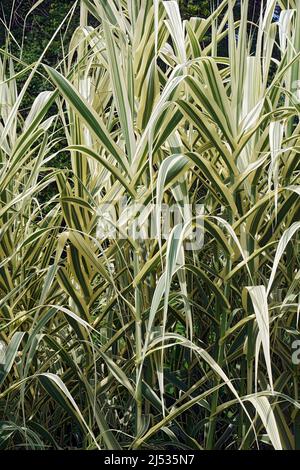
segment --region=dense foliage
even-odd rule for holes
[[[225,0],[206,18],[191,18],[183,23],[177,1],[156,0],[83,0],[74,12],[70,33],[62,28],[64,54],[58,55],[58,36],[50,47],[57,58],[39,55],[46,44],[34,28],[26,33],[35,45],[24,45],[23,54],[35,54],[20,62],[15,44],[0,49],[0,306],[0,447],[4,449],[30,448],[137,449],[299,449],[299,365],[293,352],[294,341],[299,339],[299,230],[300,226],[299,131],[300,10],[296,1],[266,1],[257,25],[251,22],[252,2]],[[162,209],[175,205],[181,209],[184,225],[171,216],[172,231],[164,238],[157,228],[155,236],[137,237],[132,227],[138,216],[137,205],[144,208],[143,218],[153,214],[158,228]],[[51,31],[59,22],[54,11],[47,10]],[[53,164],[61,153],[69,160],[65,168]],[[197,2],[181,2],[183,16],[187,7],[197,9]],[[190,240],[201,231],[201,245]],[[24,113],[27,100],[34,101]]]

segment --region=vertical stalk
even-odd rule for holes
[[[88,23],[88,11],[86,6],[82,0],[81,0],[80,9],[80,27],[86,27]],[[78,49],[79,66],[80,68],[80,63],[82,59],[85,55],[86,46],[85,45],[85,40],[81,40]],[[80,78],[81,74],[79,74]]]
[[[222,368],[222,363],[224,358],[225,346],[225,342],[222,342],[222,344],[218,344],[220,339],[225,335],[227,326],[227,319],[228,311],[216,303],[216,311],[220,313],[219,317],[220,319],[219,336],[216,338],[218,346],[217,362]],[[207,449],[212,450],[214,446],[215,438],[216,422],[217,418],[215,414],[217,407],[218,400],[219,396],[219,390],[216,390],[213,394],[212,398],[210,414],[210,420],[207,438]],[[232,268],[232,261],[229,255],[226,260],[226,264],[225,268],[226,274],[230,272]],[[230,281],[225,283],[224,290],[224,296],[228,299],[230,295]],[[233,216],[232,212],[230,209],[228,212],[228,221],[232,226]],[[220,383],[221,380],[219,376],[216,380],[216,385]]]
[[[135,292],[135,339],[136,361],[136,423],[136,435],[137,437],[142,426],[142,378],[139,372],[139,368],[141,363],[142,353],[142,305],[140,287],[136,285]],[[134,276],[136,277],[140,269],[139,254],[136,250],[134,253]]]
[[[254,319],[248,323],[247,330],[247,344],[246,367],[247,371],[246,375],[247,379],[246,386],[246,394],[249,395],[253,393],[253,376],[254,354],[254,339],[253,335]],[[241,413],[242,429],[243,450],[248,450],[250,447],[252,437],[252,433],[249,429],[251,425],[243,409]],[[252,254],[255,250],[255,239],[250,232],[247,236],[247,253]],[[256,277],[255,260],[251,260],[249,263],[249,268],[253,278],[253,282],[248,275],[248,285],[256,284]],[[249,302],[247,294],[244,309],[247,316],[253,313],[252,302]],[[256,203],[256,188],[252,187],[252,193],[253,203]],[[251,416],[251,408],[246,402],[245,406]]]
[[[80,26],[82,27],[87,26],[88,12],[87,8],[83,1],[81,1],[80,10]]]
[[[210,414],[211,414],[208,432],[207,439],[207,450],[213,450],[215,438],[216,422],[216,416],[213,416],[216,412],[219,395],[219,390],[216,390],[213,394],[212,398]],[[220,339],[224,335],[226,331],[227,319],[227,311],[225,311],[221,314],[220,335]],[[217,363],[221,366],[224,356],[224,343],[218,347],[218,352]],[[218,377],[216,380],[216,385],[220,384],[221,379]]]

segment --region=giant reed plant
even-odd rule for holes
[[[294,449],[299,447],[299,367],[292,359],[292,343],[299,338],[299,118],[298,87],[300,47],[300,2],[266,1],[257,26],[248,21],[248,0],[236,6],[234,0],[223,1],[208,19],[195,18],[182,22],[176,0],[82,0],[80,18],[64,60],[55,69],[43,64],[43,55],[36,64],[25,64],[10,54],[9,47],[1,51],[0,68],[0,201],[0,337],[6,350],[0,374],[0,448],[25,448],[172,449]],[[150,210],[154,202],[157,218],[164,204],[191,207],[202,204],[202,214],[184,213],[185,226],[176,225],[165,240],[158,229],[156,236],[145,240],[131,235],[112,237],[103,228],[107,222],[104,207],[113,208],[118,231],[123,232],[136,204]],[[47,77],[50,89],[37,96],[29,114],[24,118],[22,99],[35,72]],[[186,250],[189,232],[202,224],[205,232],[201,248]],[[61,150],[70,154],[70,169],[58,170],[51,164]],[[57,188],[55,196],[44,203],[43,192],[50,184]],[[63,130],[67,145],[58,139]],[[17,62],[21,71],[13,72]]]

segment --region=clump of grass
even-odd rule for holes
[[[243,1],[237,19],[233,1],[223,1],[208,19],[193,18],[182,23],[177,1],[121,1],[89,0],[83,0],[78,26],[69,45],[69,52],[56,69],[43,64],[43,55],[38,63],[14,73],[15,57],[2,50],[0,65],[1,122],[0,153],[1,232],[0,243],[0,335],[7,352],[0,373],[1,448],[165,449],[294,449],[298,447],[298,365],[292,361],[293,342],[298,339],[299,293],[299,106],[294,88],[299,72],[300,12],[282,2],[268,1],[257,26],[248,26],[248,1]],[[125,195],[129,210],[137,203],[147,208],[155,201],[157,214],[164,204],[183,203],[184,207],[204,206],[202,214],[188,213],[185,226],[175,225],[167,238],[121,238],[98,235],[103,205],[109,203],[125,226],[130,211],[120,213],[120,205]],[[47,78],[50,90],[38,95],[25,122],[20,109],[30,81],[37,70]],[[204,224],[203,246],[187,250],[187,239],[191,229]],[[58,150],[70,155],[70,169],[54,168],[52,162]],[[55,182],[57,190],[49,201],[40,200],[41,193]],[[66,146],[57,149],[57,129],[63,128]],[[17,88],[21,74],[32,70],[23,88]],[[224,40],[228,45],[228,56],[218,55]],[[274,19],[274,10],[280,6],[280,16]]]

